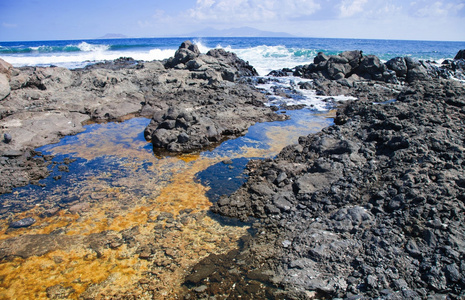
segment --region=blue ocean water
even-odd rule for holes
[[[376,55],[385,61],[397,56],[410,56],[417,59],[432,60],[439,62],[445,59],[452,59],[458,51],[465,48],[465,42],[385,40],[350,39],[308,38],[201,38],[191,37],[193,38],[148,38],[126,39],[78,40],[13,42],[0,42],[0,57],[17,67],[22,66],[44,66],[53,65],[74,68],[82,67],[88,64],[105,60],[111,60],[121,57],[131,57],[137,60],[159,60],[171,57],[183,41],[189,39],[198,45],[201,51],[205,53],[210,49],[220,47],[234,52],[243,59],[250,62],[258,71],[262,75],[266,75],[270,70],[310,63],[320,50],[328,54],[335,54],[349,50],[361,50],[366,54]]]

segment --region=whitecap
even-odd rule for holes
[[[265,92],[268,98],[267,106],[300,106],[302,105],[310,109],[317,111],[326,111],[335,108],[340,101],[356,100],[357,98],[343,95],[335,96],[325,96],[317,95],[316,90],[301,89],[298,84],[309,82],[313,80],[290,76],[288,77],[279,77],[267,76],[262,78],[261,82],[255,86]]]
[[[210,48],[203,44],[201,40],[194,40],[193,44],[197,45],[198,48],[201,53],[205,54],[212,48]]]
[[[107,51],[110,47],[109,45],[101,44],[90,44],[85,42],[81,42],[77,47],[82,51],[87,52],[100,52]],[[70,46],[72,46],[71,44]]]
[[[80,44],[83,49],[87,49],[87,51],[76,51],[48,53],[43,52],[43,53],[33,55],[21,54],[0,57],[14,66],[14,67],[33,66],[47,66],[54,65],[71,69],[84,67],[89,64],[117,59],[121,57],[130,57],[136,60],[150,61],[155,60],[162,60],[173,56],[176,50],[174,49],[157,49],[159,48],[141,51],[115,51],[107,50],[101,45],[95,47]]]
[[[289,48],[283,45],[271,46],[262,45],[253,47],[241,49],[242,48],[233,48],[230,46],[223,47],[228,51],[236,53],[240,58],[248,62],[256,69],[260,76],[264,76],[273,70],[276,70],[286,68],[292,68],[298,65],[304,65],[313,62],[313,58],[316,54],[316,51],[312,50],[299,49]],[[221,45],[217,45],[217,49],[221,47]]]

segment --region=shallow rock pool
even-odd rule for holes
[[[149,120],[144,118],[133,118],[125,122],[87,125],[85,131],[77,135],[65,137],[58,143],[36,149],[46,155],[53,155],[52,174],[38,186],[28,186],[0,196],[2,212],[0,223],[0,254],[3,259],[0,265],[0,298],[33,299],[63,297],[93,299],[127,296],[134,296],[138,299],[167,298],[180,298],[187,289],[181,284],[193,266],[208,255],[225,253],[237,247],[238,239],[247,233],[249,225],[221,218],[209,212],[210,204],[222,195],[231,193],[245,181],[243,171],[249,159],[274,157],[285,146],[297,142],[298,137],[319,131],[332,124],[331,113],[317,113],[308,109],[285,112],[292,117],[289,121],[255,124],[244,136],[224,142],[212,150],[187,155],[159,157],[154,154],[151,144],[144,140],[143,131]],[[24,228],[9,228],[10,222],[32,217],[36,223]]]

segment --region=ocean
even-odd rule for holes
[[[83,67],[88,64],[108,60],[112,60],[122,57],[131,57],[137,60],[162,60],[172,56],[184,40],[190,40],[197,44],[200,50],[204,53],[213,48],[224,48],[235,53],[255,67],[261,76],[267,75],[270,71],[287,67],[291,68],[296,66],[313,62],[313,58],[321,51],[327,54],[335,54],[349,50],[362,50],[365,55],[372,54],[377,56],[384,61],[400,56],[408,56],[418,59],[435,61],[439,63],[446,59],[453,59],[458,51],[465,48],[465,42],[412,41],[400,40],[337,39],[323,38],[248,38],[229,37],[209,38],[138,38],[116,39],[74,40],[14,42],[0,42],[0,57],[16,67],[25,66],[47,66],[51,65],[60,66],[72,69]]]
[[[55,156],[49,168],[51,175],[39,184],[16,188],[14,192],[0,195],[0,241],[25,241],[25,245],[40,244],[43,254],[12,260],[3,260],[0,264],[2,280],[0,294],[11,299],[45,299],[53,290],[65,291],[71,299],[92,295],[149,295],[156,299],[178,298],[185,293],[184,279],[187,273],[211,254],[219,255],[236,249],[250,227],[210,213],[209,207],[222,196],[231,194],[248,179],[244,169],[250,159],[274,158],[284,146],[297,143],[299,137],[318,132],[333,124],[333,101],[352,99],[344,96],[328,97],[317,95],[315,91],[295,89],[300,78],[285,77],[257,83],[258,88],[265,91],[270,105],[291,104],[305,104],[307,109],[285,111],[290,118],[286,121],[258,123],[250,127],[244,136],[225,141],[215,148],[192,154],[162,157],[154,155],[151,143],[145,140],[143,132],[150,120],[145,118],[135,118],[122,122],[100,123],[85,125],[85,131],[73,136],[66,136],[57,143],[44,146],[35,150]],[[438,61],[453,58],[460,49],[465,49],[465,42],[436,42],[295,38],[191,38],[205,54],[211,48],[221,47],[234,52],[254,66],[261,76],[272,70],[310,63],[319,51],[334,54],[347,50],[363,50],[365,54],[374,54],[385,60],[399,56],[407,56]],[[0,57],[17,67],[55,65],[73,69],[104,60],[111,60],[121,57],[131,57],[137,60],[158,60],[171,57],[186,38],[154,38],[150,39],[81,40],[65,41],[0,42]],[[31,227],[19,229],[8,229],[9,221],[23,219],[25,215],[37,220]],[[111,237],[111,247],[94,248],[93,239],[104,242]],[[149,258],[144,260],[140,249],[149,249]]]

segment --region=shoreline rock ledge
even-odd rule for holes
[[[195,272],[186,279],[188,286],[205,286],[202,296],[213,295],[219,291],[227,291],[231,297],[240,295],[241,291],[249,293],[251,298],[314,299],[465,299],[465,84],[455,79],[431,78],[402,86],[393,101],[380,103],[370,97],[346,103],[338,110],[334,125],[324,129],[320,133],[299,138],[298,144],[285,147],[275,159],[253,160],[247,165],[248,181],[231,196],[222,198],[213,205],[212,211],[222,215],[253,222],[254,235],[245,240],[243,248],[233,253],[207,258],[193,268]],[[234,281],[227,277],[233,270],[235,275]],[[199,274],[211,274],[203,277]]]
[[[224,139],[244,134],[248,127],[258,122],[282,120],[287,117],[276,113],[264,105],[267,98],[249,84],[240,80],[243,76],[257,75],[255,69],[232,53],[217,48],[202,55],[196,46],[187,40],[180,47],[173,58],[163,61],[136,61],[130,58],[122,58],[73,70],[57,67],[29,67],[15,68],[0,58],[0,126],[1,130],[0,153],[0,193],[10,192],[13,188],[35,182],[49,174],[46,167],[49,163],[35,153],[32,149],[59,141],[63,136],[76,134],[84,130],[83,123],[87,121],[115,121],[132,114],[153,119],[145,131],[145,137],[153,142],[155,148],[174,153],[196,151],[212,145]]]
[[[195,44],[187,41],[182,44],[173,57],[166,61],[164,65],[169,71],[170,77],[166,78],[166,83],[171,88],[160,97],[164,102],[154,103],[152,120],[145,132],[146,139],[151,140],[155,150],[163,149],[169,152],[190,152],[200,150],[228,138],[233,138],[244,134],[250,126],[258,122],[268,121],[285,120],[286,116],[277,114],[263,104],[268,100],[264,95],[249,85],[240,81],[244,76],[257,76],[258,74],[254,68],[233,53],[220,49],[213,49],[202,55]]]

